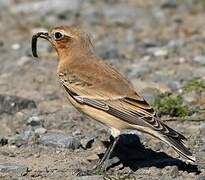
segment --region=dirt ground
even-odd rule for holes
[[[201,180],[205,179],[205,88],[203,84],[187,91],[183,88],[185,84],[197,78],[204,82],[205,78],[205,4],[203,0],[158,0],[143,1],[139,0],[105,0],[99,1],[89,0],[85,1],[81,0],[34,0],[0,0],[0,179],[69,179],[78,180],[125,179],[180,179],[194,179]],[[79,170],[91,169],[103,154],[108,144],[110,134],[107,128],[76,111],[68,102],[56,76],[57,60],[57,54],[45,40],[39,40],[38,47],[40,59],[31,57],[31,36],[38,31],[45,31],[52,26],[78,24],[91,36],[97,54],[103,58],[127,77],[139,91],[151,104],[158,93],[168,92],[181,96],[184,104],[194,111],[190,112],[183,117],[175,118],[171,121],[166,122],[169,126],[180,132],[188,138],[187,145],[193,153],[199,163],[194,164],[188,163],[182,159],[168,146],[156,139],[139,132],[122,135],[110,161],[111,166],[106,175],[76,176]],[[173,118],[169,116],[162,116],[162,119]]]

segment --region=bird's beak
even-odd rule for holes
[[[50,37],[48,33],[46,32],[39,32],[35,34],[32,36],[31,49],[32,47],[32,53],[34,57],[38,57],[37,52],[37,40],[39,37],[47,40],[50,41]]]

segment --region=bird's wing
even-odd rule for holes
[[[168,136],[181,139],[186,139],[184,136],[178,133],[160,121],[155,115],[153,108],[149,106],[145,99],[133,90],[133,93],[130,93],[131,97],[125,94],[119,95],[119,93],[115,94],[114,92],[106,91],[107,90],[95,87],[94,88],[83,85],[83,81],[79,81],[78,83],[69,83],[66,76],[59,75],[60,80],[62,84],[65,89],[70,95],[74,99],[79,103],[87,105],[98,109],[106,112],[111,115],[121,119],[125,121],[130,124],[136,125],[140,125],[148,127],[161,133]],[[120,86],[126,85],[128,84],[123,84],[121,80]]]

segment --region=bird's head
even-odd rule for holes
[[[62,54],[60,53],[71,52],[74,50],[78,50],[78,52],[87,52],[92,51],[92,44],[88,34],[87,34],[75,26],[62,26],[58,27],[52,28],[47,32],[39,32],[32,36],[32,49],[33,55],[34,57],[38,57],[37,52],[37,40],[38,38],[42,38],[47,40],[51,43],[58,53],[60,55]]]

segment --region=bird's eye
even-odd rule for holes
[[[63,34],[59,32],[55,32],[54,36],[55,40],[59,40],[63,38]]]

